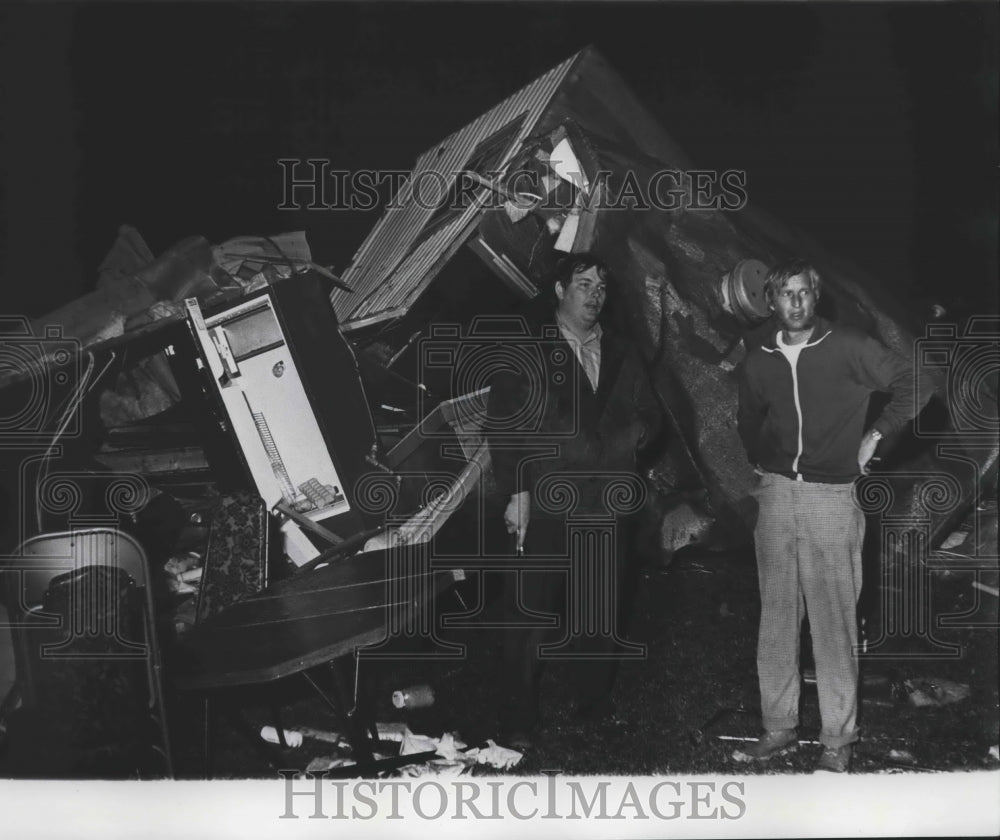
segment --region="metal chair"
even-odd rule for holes
[[[130,535],[108,526],[37,535],[21,544],[14,556],[0,561],[12,630],[17,640],[15,651],[19,685],[26,705],[36,701],[28,639],[31,628],[59,628],[61,617],[43,610],[44,596],[52,580],[61,574],[78,571],[91,566],[102,566],[121,569],[130,576],[142,593],[142,640],[124,638],[118,620],[113,627],[96,627],[95,615],[107,593],[87,589],[80,581],[75,581],[66,631],[68,643],[74,633],[112,633],[118,648],[106,658],[145,659],[148,683],[148,712],[160,730],[163,745],[152,745],[163,758],[167,775],[173,777],[174,771],[163,689],[162,666],[148,559],[141,545]],[[62,644],[43,649],[43,655],[67,646]],[[72,650],[59,655],[73,657]]]

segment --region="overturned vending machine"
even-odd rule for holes
[[[44,330],[25,322],[5,343],[4,394],[18,414],[19,447],[7,447],[11,531],[17,536],[3,566],[6,643],[16,662],[16,680],[4,703],[3,720],[14,714],[12,754],[17,773],[107,777],[173,774],[171,691],[186,692],[238,719],[244,689],[300,675],[339,711],[359,764],[373,761],[366,706],[355,687],[350,708],[350,668],[359,648],[376,649],[398,634],[419,635],[437,597],[462,576],[452,558],[432,567],[428,553],[433,537],[446,538],[450,519],[480,482],[475,451],[403,481],[401,469],[419,455],[419,433],[388,451],[374,426],[368,396],[353,349],[339,329],[329,294],[342,281],[311,261],[303,236],[250,237],[213,247],[196,237],[153,261],[135,231],[123,228],[110,258],[123,272],[103,278],[99,291],[42,319]],[[205,755],[209,774],[215,725],[205,718]],[[56,752],[36,749],[40,733],[61,747]],[[136,270],[124,253],[150,262]]]

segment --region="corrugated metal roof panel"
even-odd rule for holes
[[[425,284],[421,282],[454,237],[460,233],[479,211],[474,205],[414,246],[436,209],[418,205],[413,199],[414,184],[428,184],[426,172],[436,171],[446,177],[441,185],[453,183],[457,172],[464,168],[477,146],[523,114],[521,128],[501,157],[501,166],[509,161],[532,130],[581,53],[577,53],[420,156],[397,200],[398,209],[386,209],[341,276],[354,290],[354,294],[336,290],[331,298],[343,327],[350,331],[353,322],[370,319],[380,313],[409,305]]]
[[[355,308],[351,318],[366,318],[380,311],[401,306],[408,296],[413,283],[419,281],[419,276],[430,268],[434,260],[444,249],[461,227],[461,222],[471,214],[467,211],[462,217],[446,225],[418,245],[399,268],[389,276],[387,280],[372,291],[368,298]]]

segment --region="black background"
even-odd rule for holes
[[[120,223],[136,225],[155,254],[193,233],[217,242],[234,235],[306,230],[316,258],[344,269],[379,212],[281,211],[281,158],[327,157],[335,169],[409,169],[417,155],[588,43],[594,43],[700,168],[746,169],[750,200],[870,270],[907,300],[934,295],[980,312],[997,308],[997,4],[625,4],[260,4],[13,4],[0,9],[3,100],[2,156],[4,169],[2,311],[36,317],[89,290]]]

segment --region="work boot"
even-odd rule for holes
[[[750,743],[734,751],[731,758],[738,762],[764,762],[776,756],[796,751],[798,744],[797,736],[794,729],[785,729],[787,730],[766,731],[756,743]]]
[[[824,747],[823,751],[815,768],[815,772],[824,771],[838,773],[844,773],[848,772],[853,752],[851,744],[838,747]]]

